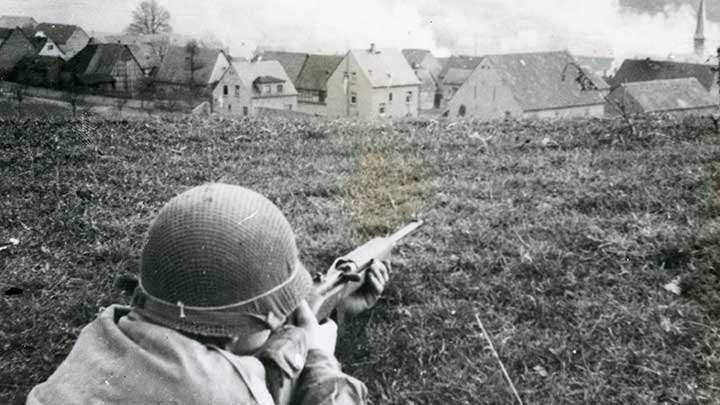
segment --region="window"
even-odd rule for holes
[[[243,115],[247,116],[249,114],[249,110],[247,106],[243,106]]]
[[[262,88],[262,94],[271,94],[271,85],[264,85]]]
[[[232,105],[230,104],[228,104],[228,111],[231,112],[232,110]]]
[[[379,107],[379,112],[381,115],[385,113],[386,109],[386,105],[385,103],[381,103]]]
[[[52,44],[48,44],[48,50],[54,50],[54,45]]]
[[[235,87],[235,97],[240,97],[240,87],[241,86],[237,85]]]
[[[279,84],[276,86],[277,92],[278,93],[283,93],[283,84]]]
[[[466,114],[466,109],[465,105],[461,105],[459,108],[458,114],[460,117],[464,117]]]
[[[357,81],[357,76],[356,72],[351,72],[351,83],[356,83]]]
[[[352,91],[350,101],[352,104],[356,104],[357,102],[357,93]]]
[[[410,103],[412,99],[413,93],[412,91],[408,91],[407,93],[406,100],[407,103]]]
[[[293,106],[292,104],[288,104],[287,106],[286,104],[286,109],[291,111],[293,110]]]
[[[388,101],[391,102],[392,102],[393,98],[393,94],[391,91],[388,96]]]
[[[223,88],[223,95],[227,95],[229,94],[229,90],[227,85],[224,85]]]

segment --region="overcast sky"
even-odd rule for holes
[[[568,49],[577,54],[617,56],[652,55],[663,56],[673,53],[691,53],[697,0],[374,0],[216,0],[204,2],[195,0],[158,0],[171,12],[173,29],[178,33],[195,34],[211,33],[229,46],[234,54],[245,56],[259,45],[267,48],[334,53],[341,53],[344,49],[366,47],[373,41],[381,47],[416,47],[429,48],[440,54],[456,53],[481,54],[522,51]],[[134,0],[1,0],[0,14],[29,15],[40,21],[79,24],[88,31],[120,32],[129,24],[131,10],[140,2]],[[720,14],[720,0],[706,0],[711,19]],[[708,27],[709,38],[720,38],[720,26],[713,20]],[[710,42],[708,50],[716,45]]]

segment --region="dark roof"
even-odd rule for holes
[[[8,38],[12,32],[13,29],[11,28],[4,28],[0,27],[0,40],[4,40]]]
[[[717,104],[715,99],[700,83],[696,78],[683,78],[675,79],[625,83],[621,85],[628,95],[634,99],[642,108],[644,112],[652,112],[673,111],[711,107]]]
[[[34,27],[33,35],[36,33],[41,32],[54,41],[57,45],[64,45],[67,41],[73,34],[77,30],[82,30],[81,28],[75,25],[61,24],[41,23]]]
[[[693,63],[687,63],[667,61],[658,61],[650,59],[634,59],[624,61],[619,69],[612,79],[612,84],[617,86],[623,83],[670,79],[687,78],[693,77],[697,79],[704,88],[708,90],[712,87],[715,81],[715,72],[712,71],[712,67],[708,65]]]
[[[562,80],[562,73],[568,63],[576,61],[567,51],[554,52],[525,53],[517,54],[495,55],[487,56],[488,60],[504,82],[510,89],[516,100],[525,111],[543,110],[588,105],[605,104],[601,92],[596,91],[581,91],[580,87],[576,81],[569,78]],[[599,78],[593,77],[595,83],[600,89],[608,86]]]
[[[473,70],[480,64],[484,57],[478,56],[455,55],[448,58],[445,67],[447,68],[466,69]]]
[[[197,54],[193,57],[194,71],[190,72],[190,57],[185,47],[175,46],[170,46],[165,56],[155,75],[157,81],[184,85],[189,83],[191,75],[195,84],[200,84],[205,85],[210,83],[211,78],[217,59],[223,53],[220,49],[197,48]]]
[[[19,60],[26,56],[33,56],[36,52],[35,47],[32,42],[21,29],[13,29],[9,36],[0,44],[0,68],[10,71]],[[15,40],[12,38],[18,38]]]
[[[67,62],[64,70],[71,72],[77,75],[85,75],[110,74],[118,60],[126,60],[129,58],[133,59],[137,63],[129,49],[126,45],[118,44],[95,44],[88,45]]]
[[[256,84],[266,84],[279,83],[283,83],[286,81],[283,79],[272,76],[260,76],[255,79],[253,83]]]
[[[429,50],[421,49],[403,49],[402,52],[408,63],[413,69],[415,66],[420,65],[424,59],[430,52]]]
[[[298,79],[305,63],[308,57],[307,53],[288,52],[280,51],[268,51],[258,54],[259,60],[266,61],[274,60],[280,62],[290,79],[294,84],[298,83]]]
[[[442,83],[449,84],[456,84],[460,85],[465,82],[465,81],[480,63],[483,59],[483,57],[479,57],[460,55],[455,55],[445,59],[443,58],[439,59],[444,66],[439,75],[439,78]]]
[[[47,70],[51,68],[55,65],[61,65],[64,63],[63,59],[59,57],[49,56],[40,56],[37,55],[33,56],[27,56],[23,58],[16,64],[14,69],[17,71],[43,71]]]
[[[334,72],[343,59],[343,56],[310,54],[307,59],[296,83],[296,87],[301,89],[310,90],[327,91],[327,81]]]

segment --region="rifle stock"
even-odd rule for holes
[[[349,253],[337,259],[327,271],[316,276],[315,286],[315,295],[309,304],[319,320],[328,318],[343,300],[361,287],[364,281],[366,271],[370,266],[373,259],[381,261],[389,259],[393,247],[403,238],[413,232],[422,225],[424,221],[418,220],[407,225],[389,236],[373,238]]]

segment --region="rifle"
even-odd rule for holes
[[[420,219],[403,227],[394,233],[386,237],[377,237],[372,239],[345,255],[335,260],[331,267],[325,273],[315,273],[315,295],[309,303],[318,320],[327,319],[343,300],[361,287],[365,278],[365,273],[369,268],[373,259],[381,261],[389,259],[393,247],[401,240],[413,232],[424,223]],[[340,320],[340,323],[343,315],[339,312]]]
[[[393,248],[398,242],[421,226],[424,221],[418,220],[403,227],[394,233],[386,237],[376,237],[366,242],[349,253],[336,259],[326,272],[314,274],[314,292],[308,302],[317,319],[321,321],[330,317],[344,299],[355,292],[364,284],[365,274],[374,259],[383,261],[388,259]],[[290,404],[297,383],[297,379],[287,379],[277,367],[270,367],[265,370],[269,384],[268,388],[276,404]],[[343,312],[337,310],[337,324],[343,323]]]

